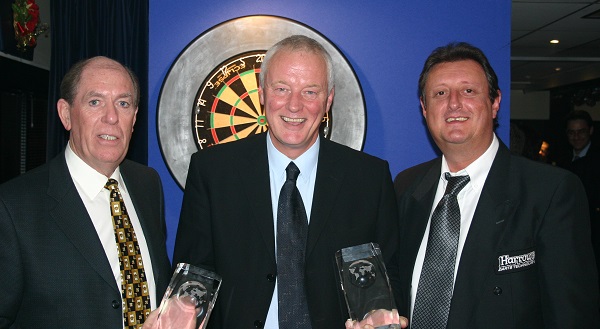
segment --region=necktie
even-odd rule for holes
[[[126,329],[133,328],[141,328],[144,321],[150,312],[150,300],[149,291],[140,250],[134,230],[127,213],[123,199],[118,188],[118,182],[110,178],[105,186],[110,192],[110,206],[118,252],[121,276],[121,282],[123,305],[124,326]]]
[[[448,173],[444,173],[448,183],[444,195],[436,207],[432,215],[429,234],[423,266],[421,273],[414,309],[411,328],[416,329],[446,329],[453,290],[454,272],[460,229],[460,211],[456,195],[469,181],[469,176],[459,176],[453,177]]]
[[[307,216],[300,193],[296,186],[296,180],[300,172],[295,163],[291,162],[286,169],[286,180],[281,190],[278,202],[277,223],[277,255],[278,307],[279,329],[310,328],[310,324],[304,279],[304,258],[308,227]]]

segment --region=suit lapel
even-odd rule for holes
[[[347,173],[345,168],[348,166],[338,165],[338,163],[343,161],[338,153],[328,140],[321,138],[320,142],[319,155],[313,200],[309,225],[308,237],[305,257],[309,258],[324,228],[331,218],[335,197],[339,194],[338,192]]]
[[[441,165],[441,158],[438,158],[427,172],[421,182],[417,187],[411,197],[416,201],[416,207],[411,212],[414,216],[414,220],[407,221],[408,225],[414,225],[408,232],[416,232],[419,234],[413,234],[410,238],[414,238],[418,241],[413,241],[410,245],[416,247],[412,253],[415,259],[424,233],[428,223],[431,210],[434,207],[433,202],[440,177]]]
[[[49,163],[49,181],[47,207],[49,215],[56,223],[67,237],[95,271],[112,287],[118,292],[117,285],[102,245],[90,218],[73,182],[67,167],[65,157],[63,152]]]
[[[274,221],[273,216],[270,189],[270,181],[266,141],[267,133],[255,137],[254,142],[248,144],[246,148],[242,150],[245,152],[240,158],[240,166],[238,171],[239,179],[242,183],[243,190],[239,192],[246,195],[248,201],[246,209],[255,215],[250,217],[254,220],[269,253],[275,259]]]
[[[429,168],[410,196],[406,203],[400,204],[400,212],[404,218],[400,218],[401,226],[400,230],[401,234],[399,251],[401,259],[406,260],[405,264],[414,264],[429,220],[429,217],[438,183],[441,169],[441,158],[437,158]],[[411,287],[413,271],[413,267],[407,266],[402,267],[400,280],[405,291],[401,293],[405,300],[400,301],[401,307],[406,310],[407,316],[410,309],[411,295]],[[411,208],[403,209],[407,204]]]
[[[483,188],[462,252],[457,274],[449,319],[449,328],[456,328],[463,327],[468,324],[476,306],[479,302],[477,296],[488,292],[483,289],[486,280],[497,264],[496,257],[497,246],[502,237],[503,229],[512,218],[518,205],[518,200],[510,200],[509,195],[511,180],[509,173],[510,163],[510,151],[501,143]],[[453,307],[452,305],[460,305],[460,307]]]
[[[409,220],[407,225],[411,225],[409,232],[417,232],[406,238],[411,239],[416,239],[409,244],[415,248],[411,252],[411,256],[416,259],[427,224],[429,221],[429,216],[434,206],[433,201],[440,178],[440,173],[442,166],[441,158],[438,159],[425,175],[423,179],[412,195],[412,196],[415,201],[416,207],[412,211],[416,220]]]
[[[156,199],[148,197],[156,195],[149,193],[155,189],[148,184],[146,179],[142,176],[140,172],[132,169],[128,164],[128,160],[125,160],[120,167],[121,173],[126,185],[136,213],[141,226],[148,250],[149,250],[154,278],[158,288],[159,278],[164,276],[168,277],[171,273],[162,273],[163,269],[161,260],[163,256],[161,250],[164,243],[162,232],[158,231],[156,226],[149,223],[163,223],[160,219],[156,219],[156,217],[164,217],[162,189],[156,192],[160,193],[160,206],[153,205]]]

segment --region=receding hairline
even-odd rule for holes
[[[128,77],[129,74],[126,68],[119,62],[107,57],[102,56],[98,56],[90,59],[84,66],[82,69],[82,74],[87,70],[92,68],[109,69],[122,70]]]
[[[84,62],[80,72],[79,77],[74,89],[75,95],[78,91],[79,87],[81,78],[90,70],[95,69],[105,69],[119,71],[123,76],[128,78],[132,88],[132,92],[128,95],[133,99],[134,105],[136,108],[139,104],[140,90],[139,82],[133,71],[125,66],[120,62],[108,57],[102,56],[97,56],[88,59]]]

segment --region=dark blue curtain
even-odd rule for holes
[[[131,68],[139,77],[141,97],[135,128],[127,157],[135,161],[146,164],[148,159],[148,109],[147,99],[148,81],[148,37],[149,25],[148,21],[149,7],[148,0],[51,0],[51,30],[52,38],[51,49],[52,53],[50,71],[47,143],[47,159],[51,159],[63,150],[68,140],[68,134],[64,129],[56,112],[56,103],[60,96],[60,82],[70,66],[80,60],[99,55],[112,58]]]

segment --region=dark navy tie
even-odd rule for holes
[[[304,260],[308,226],[307,216],[301,196],[296,186],[296,180],[300,172],[298,167],[291,161],[286,170],[287,178],[281,190],[278,202],[277,223],[277,248],[278,316],[280,329],[311,328],[306,297],[306,290],[304,280]]]

